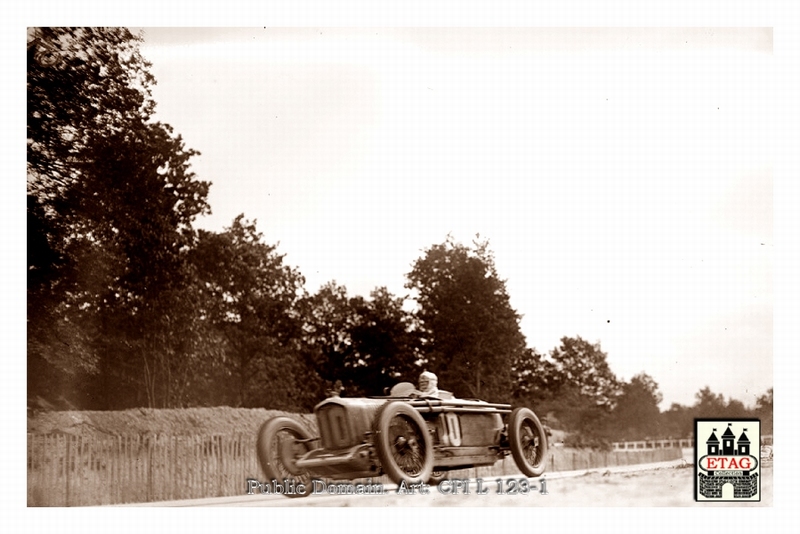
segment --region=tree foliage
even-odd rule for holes
[[[544,356],[533,350],[529,350],[525,358],[515,366],[516,379],[514,394],[521,402],[534,407],[550,424],[573,433],[568,444],[578,446],[606,446],[611,441],[610,432],[612,419],[611,414],[620,392],[620,384],[608,365],[606,353],[602,351],[599,343],[592,344],[578,336],[561,338],[560,344]]]
[[[713,393],[710,387],[706,386],[697,392],[695,396],[696,400],[694,407],[694,412],[696,416],[702,418],[717,417],[723,414],[726,410],[727,406],[723,395]]]
[[[401,381],[416,381],[419,369],[416,364],[418,340],[416,332],[412,330],[412,317],[403,309],[404,299],[395,297],[383,286],[372,291],[368,301],[358,296],[350,301],[357,319],[351,331],[353,350],[345,364],[345,368],[348,372],[347,380],[351,383],[355,394],[380,395],[388,388]]]
[[[383,395],[386,389],[400,381],[415,381],[418,370],[416,363],[418,342],[412,327],[412,317],[403,309],[404,299],[393,296],[384,286],[371,291],[370,300],[360,296],[348,297],[346,288],[330,281],[308,300],[307,340],[314,353],[313,360],[318,373],[330,385],[340,382],[346,396]]]
[[[672,403],[668,410],[661,412],[660,418],[662,430],[659,437],[672,439],[677,438],[685,438],[690,436],[693,430],[694,413],[692,407],[682,405],[678,403]]]
[[[555,364],[534,349],[528,348],[513,362],[512,371],[514,379],[513,390],[513,398],[521,404],[530,406],[551,400],[556,395],[560,380],[557,374]]]
[[[698,392],[695,406],[674,405],[663,414],[657,409],[661,399],[655,380],[642,372],[626,383],[616,379],[599,344],[566,336],[547,356],[527,347],[503,280],[499,276],[487,241],[475,241],[468,247],[449,238],[426,249],[407,275],[415,310],[407,312],[407,297],[398,297],[379,286],[367,297],[349,296],[345,287],[331,282],[309,296],[303,278],[242,214],[221,232],[199,231],[192,226],[197,217],[209,211],[207,200],[210,183],[196,179],[189,165],[196,154],[170,126],[155,121],[150,66],[139,51],[140,39],[123,28],[33,28],[27,34],[27,288],[28,396],[84,408],[163,407],[221,404],[309,410],[327,389],[341,382],[345,395],[376,395],[400,380],[415,381],[422,367],[439,374],[439,385],[458,396],[527,404],[576,436],[576,444],[595,445],[618,439],[686,436],[694,417],[760,417],[771,433],[773,401],[771,388],[752,409],[705,388]]]
[[[74,385],[79,375],[104,375],[95,391],[132,387],[154,404],[154,381],[169,381],[169,371],[187,348],[173,341],[176,328],[174,305],[187,300],[181,293],[190,285],[186,268],[186,251],[193,241],[192,220],[209,209],[206,200],[209,184],[195,179],[188,162],[195,154],[168,125],[150,121],[155,106],[149,91],[154,81],[138,49],[139,39],[124,29],[49,28],[32,30],[28,50],[27,103],[27,157],[29,242],[28,267],[28,361],[34,394],[64,385],[40,379],[54,373],[69,377]],[[157,351],[156,361],[146,361],[167,339],[169,348]]]
[[[761,419],[762,431],[765,434],[773,434],[773,388],[769,388],[767,392],[758,398],[755,410],[755,415]]]
[[[276,246],[264,244],[254,222],[249,222],[240,214],[225,231],[218,233],[200,231],[197,243],[192,252],[192,262],[203,299],[200,311],[219,337],[227,370],[231,377],[229,383],[233,404],[250,407],[261,406],[289,409],[305,406],[303,362],[301,348],[302,320],[296,306],[303,295],[304,279],[298,271],[284,263],[284,257],[277,253]]]
[[[576,388],[581,395],[594,405],[603,406],[613,408],[620,388],[618,380],[608,365],[607,354],[601,350],[600,343],[591,343],[578,336],[576,337],[562,337],[560,345],[551,351],[550,358],[554,365],[555,383],[556,388],[571,387]]]
[[[521,358],[525,350],[525,339],[519,328],[520,317],[510,304],[504,281],[499,277],[487,241],[477,242],[471,247],[460,244],[449,237],[444,243],[432,246],[414,264],[408,278],[407,287],[416,293],[417,310],[416,315],[422,340],[422,351],[426,367],[439,375],[439,384],[460,396],[502,400],[510,398],[513,381],[512,372],[513,363]]]
[[[612,414],[613,427],[613,435],[617,441],[632,441],[655,438],[661,436],[661,427],[659,403],[663,400],[657,384],[647,373],[640,373],[631,378],[630,382],[624,383],[621,388],[621,393]]]
[[[344,363],[351,353],[353,342],[350,333],[355,323],[355,319],[350,307],[346,287],[338,285],[334,280],[324,285],[313,295],[304,300],[303,307],[305,338],[310,361],[320,377],[331,385],[338,380],[343,383],[347,380],[343,375]]]

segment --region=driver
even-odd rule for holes
[[[438,378],[433,372],[425,371],[420,375],[418,388],[422,396],[435,397],[439,397],[438,382]]]
[[[395,397],[404,397],[419,398],[430,397],[442,399],[452,399],[455,397],[450,392],[438,389],[438,381],[437,376],[433,373],[428,371],[424,371],[419,378],[417,390],[410,382],[402,382],[397,384],[391,388],[389,395]]]

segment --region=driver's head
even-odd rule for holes
[[[429,391],[433,389],[436,389],[438,380],[436,375],[432,372],[424,371],[419,378],[419,390],[423,392]]]

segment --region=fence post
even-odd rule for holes
[[[148,502],[153,502],[154,498],[153,477],[153,457],[154,453],[153,442],[154,437],[155,436],[151,435],[146,436],[148,453],[147,458],[148,458],[147,481],[147,496]]]
[[[66,446],[66,456],[64,464],[65,466],[65,477],[66,483],[65,496],[66,506],[70,506],[70,460],[71,446],[69,434],[65,436]]]
[[[172,456],[169,463],[169,474],[170,472],[168,483],[169,488],[168,493],[168,499],[172,500],[176,500],[176,490],[180,483],[177,476],[177,436],[173,435],[169,439],[171,455]]]
[[[123,464],[121,456],[122,456],[122,440],[120,435],[116,435],[116,453],[114,457],[114,464],[115,466],[110,486],[114,488],[114,494],[112,504],[119,504],[122,499],[122,491],[121,487],[124,481],[122,474],[124,464]]]

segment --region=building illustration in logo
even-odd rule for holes
[[[749,428],[744,427],[738,439],[732,429],[732,423],[728,423],[721,438],[717,438],[717,428],[712,428],[711,432],[706,441],[706,454],[699,459],[697,467],[706,473],[697,471],[697,493],[707,499],[723,499],[723,488],[730,483],[733,489],[733,499],[751,499],[760,493],[758,459],[751,455],[751,441],[747,434]]]

